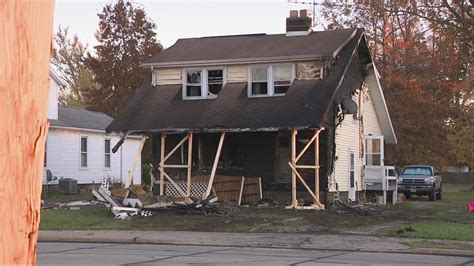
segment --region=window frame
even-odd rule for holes
[[[80,170],[87,170],[88,168],[88,136],[82,135],[80,135],[79,148],[79,164]],[[86,150],[84,153],[82,150],[82,139],[85,139],[86,141]],[[87,165],[83,166],[82,155],[85,154],[86,156],[86,161],[85,159],[86,164]]]
[[[47,147],[48,141],[46,138],[45,142],[44,155],[44,159],[43,166],[46,167],[47,167]]]
[[[275,93],[275,87],[274,83],[275,79],[275,75],[274,68],[284,66],[290,66],[290,87],[294,80],[296,76],[295,69],[295,63],[278,63],[276,64],[257,64],[249,65],[247,74],[248,78],[247,83],[248,83],[247,88],[247,94],[248,98],[272,97],[279,96],[285,96],[287,93]],[[267,94],[260,94],[256,95],[252,94],[252,81],[253,83],[252,70],[255,68],[261,68],[266,66],[267,72]]]
[[[105,170],[111,170],[111,165],[112,161],[111,156],[112,156],[111,149],[112,148],[111,145],[112,145],[111,138],[107,137],[105,138],[104,139],[104,161],[103,166]],[[106,146],[106,142],[109,141],[109,149],[107,153]],[[108,163],[109,161],[109,166],[107,166],[107,154],[109,156]]]
[[[295,78],[295,64],[275,64],[273,65],[272,66],[272,77],[273,95],[276,96],[283,96],[287,94],[285,93],[276,93],[275,90],[275,80],[276,82],[275,75],[275,71],[273,71],[274,68],[279,67],[289,67],[290,69],[290,80],[289,87],[291,87],[291,85]]]
[[[215,99],[218,95],[213,94],[211,95],[209,91],[208,76],[208,72],[214,70],[222,70],[223,75],[222,80],[223,82],[222,87],[223,89],[227,82],[226,75],[227,77],[227,68],[223,66],[215,66],[211,67],[206,67],[198,68],[200,67],[184,68],[182,70],[182,100],[194,100],[211,99]],[[187,73],[195,71],[201,71],[201,96],[186,96],[186,90],[188,85],[187,80]]]
[[[364,166],[367,168],[379,168],[384,166],[384,137],[382,136],[367,135],[365,136],[364,147]],[[380,145],[380,152],[373,152],[368,150],[368,141],[372,141],[374,140],[378,140]],[[368,164],[368,155],[379,155],[380,157],[380,164],[376,165],[372,164]]]

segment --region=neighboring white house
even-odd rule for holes
[[[56,184],[60,178],[72,178],[77,180],[79,184],[100,183],[104,177],[110,177],[115,182],[121,182],[125,183],[140,145],[141,136],[134,136],[128,137],[116,153],[112,153],[112,147],[120,140],[120,136],[116,134],[106,134],[105,129],[113,119],[104,113],[89,111],[82,108],[58,106],[58,89],[62,80],[50,69],[51,82],[48,106],[48,118],[50,125],[46,144],[43,182],[46,183],[46,171],[50,170],[56,179],[49,184]],[[140,159],[133,176],[133,184],[141,184],[141,154]]]

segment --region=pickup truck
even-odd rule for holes
[[[438,200],[442,200],[442,178],[438,171],[437,172],[433,166],[425,165],[410,165],[403,168],[399,177],[398,184],[398,191],[404,194],[407,199],[408,199],[414,194],[418,196],[428,195],[430,201]]]

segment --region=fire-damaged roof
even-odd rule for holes
[[[268,35],[264,34],[240,35],[196,38],[182,39],[178,40],[175,44],[144,63],[143,65],[147,65],[160,66],[204,64],[227,62],[244,62],[273,59],[271,60],[288,58],[295,59],[300,57],[305,59],[335,57],[342,47],[355,35],[356,29],[343,29],[339,30],[313,32],[304,36],[287,36],[283,34]]]
[[[227,83],[221,91],[216,99],[190,100],[182,100],[182,85],[168,85],[152,86],[150,76],[138,90],[126,107],[108,127],[106,131],[139,133],[148,132],[181,132],[185,131],[202,132],[235,131],[270,131],[295,128],[299,129],[310,128],[316,128],[324,126],[324,119],[332,113],[333,102],[339,100],[336,92],[342,90],[350,93],[361,86],[363,78],[361,64],[357,58],[359,43],[362,38],[363,31],[361,28],[340,52],[328,76],[320,80],[294,81],[285,96],[251,98],[247,98],[247,82]],[[353,63],[355,57],[358,63]]]

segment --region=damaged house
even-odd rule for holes
[[[108,127],[106,131],[127,134],[146,134],[152,142],[155,173],[154,183],[162,196],[168,190],[166,186],[173,187],[183,196],[191,196],[195,179],[205,179],[204,197],[209,196],[216,176],[260,177],[263,191],[286,189],[291,208],[303,208],[301,198],[310,199],[312,203],[308,208],[324,208],[324,204],[338,195],[341,199],[354,201],[366,190],[385,190],[396,187],[396,179],[390,177],[393,168],[384,165],[384,145],[397,143],[375,65],[372,61],[363,29],[345,29],[330,31],[312,31],[310,18],[303,12],[292,11],[287,19],[286,34],[258,34],[180,39],[173,45],[142,64],[152,72],[126,107]]]

